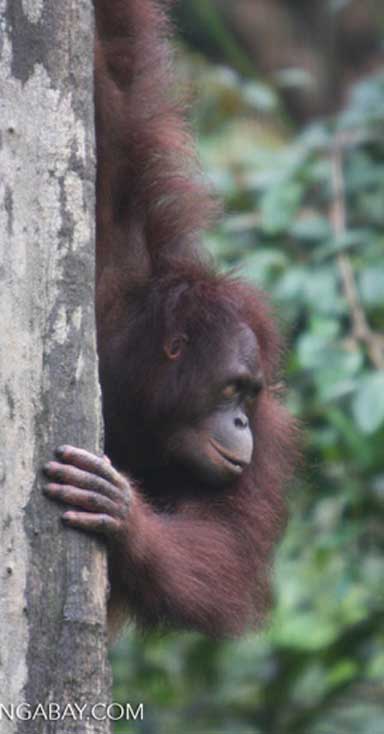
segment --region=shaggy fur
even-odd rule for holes
[[[217,274],[200,248],[200,233],[211,221],[216,208],[201,178],[181,107],[175,97],[166,3],[149,0],[96,0],[96,122],[98,169],[97,194],[97,313],[100,366],[106,433],[106,451],[115,466],[132,480],[134,498],[127,526],[124,557],[117,545],[111,549],[110,559],[112,619],[126,608],[144,626],[161,624],[198,629],[214,636],[236,635],[261,621],[270,604],[270,568],[274,548],[286,520],[283,485],[290,479],[295,452],[295,427],[275,391],[280,355],[279,339],[263,295],[242,281]],[[188,424],[203,415],[215,366],[224,357],[227,343],[244,322],[256,335],[267,385],[258,397],[252,419],[255,447],[252,464],[233,485],[218,490],[202,484],[184,469],[158,460],[161,434],[170,422]],[[177,360],[168,360],[163,347],[182,334],[187,339]]]

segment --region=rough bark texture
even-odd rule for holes
[[[50,702],[86,705],[109,700],[109,670],[106,660],[105,614],[106,568],[104,546],[61,525],[61,510],[42,496],[40,468],[59,444],[70,443],[94,450],[100,445],[99,397],[95,351],[94,302],[94,161],[92,75],[93,18],[91,0],[0,0],[0,312],[1,316],[0,475],[2,498],[0,509],[0,640],[0,703],[8,707],[24,702],[46,706]],[[107,722],[71,720],[46,722],[43,715],[33,721],[5,720],[4,714],[0,723],[1,732],[45,732],[108,732]]]

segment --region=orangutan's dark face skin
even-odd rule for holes
[[[218,370],[217,379],[212,387],[212,411],[194,426],[178,426],[174,436],[170,437],[169,444],[174,447],[171,453],[172,459],[185,466],[202,480],[213,485],[227,484],[237,479],[251,462],[253,453],[254,441],[250,419],[254,403],[263,385],[263,378],[259,363],[259,358],[256,340],[250,329],[244,325],[236,336],[227,351],[225,368]]]

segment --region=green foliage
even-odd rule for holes
[[[236,268],[270,293],[286,333],[288,345],[287,374],[289,405],[302,421],[304,432],[304,470],[291,491],[291,523],[278,554],[275,577],[276,605],[267,630],[236,642],[214,643],[191,633],[139,639],[133,632],[115,652],[116,697],[122,701],[145,701],[146,721],[117,729],[123,732],[206,734],[382,734],[384,730],[384,627],[383,622],[384,578],[383,550],[384,462],[384,358],[383,339],[384,305],[384,75],[374,76],[356,86],[346,109],[334,121],[319,122],[292,139],[285,131],[280,118],[266,117],[265,99],[256,82],[243,84],[230,73],[204,69],[198,109],[204,164],[225,202],[228,214],[206,242],[226,270]],[[330,214],[335,197],[332,170],[335,142],[343,138],[343,168],[345,232],[334,232]],[[343,264],[345,257],[352,272],[357,304],[347,298]],[[358,331],[356,309],[362,310],[369,332]]]

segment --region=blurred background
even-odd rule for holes
[[[382,0],[180,0],[175,11],[177,69],[181,87],[190,90],[192,117],[204,169],[225,205],[225,216],[205,241],[224,269],[235,268],[270,293],[287,340],[286,374],[289,406],[304,424],[304,468],[290,491],[291,520],[277,557],[275,576],[276,605],[265,630],[238,641],[215,642],[193,633],[141,636],[132,629],[113,647],[114,700],[135,705],[144,702],[145,721],[118,724],[115,731],[134,734],[384,734],[384,334],[384,8]]]

